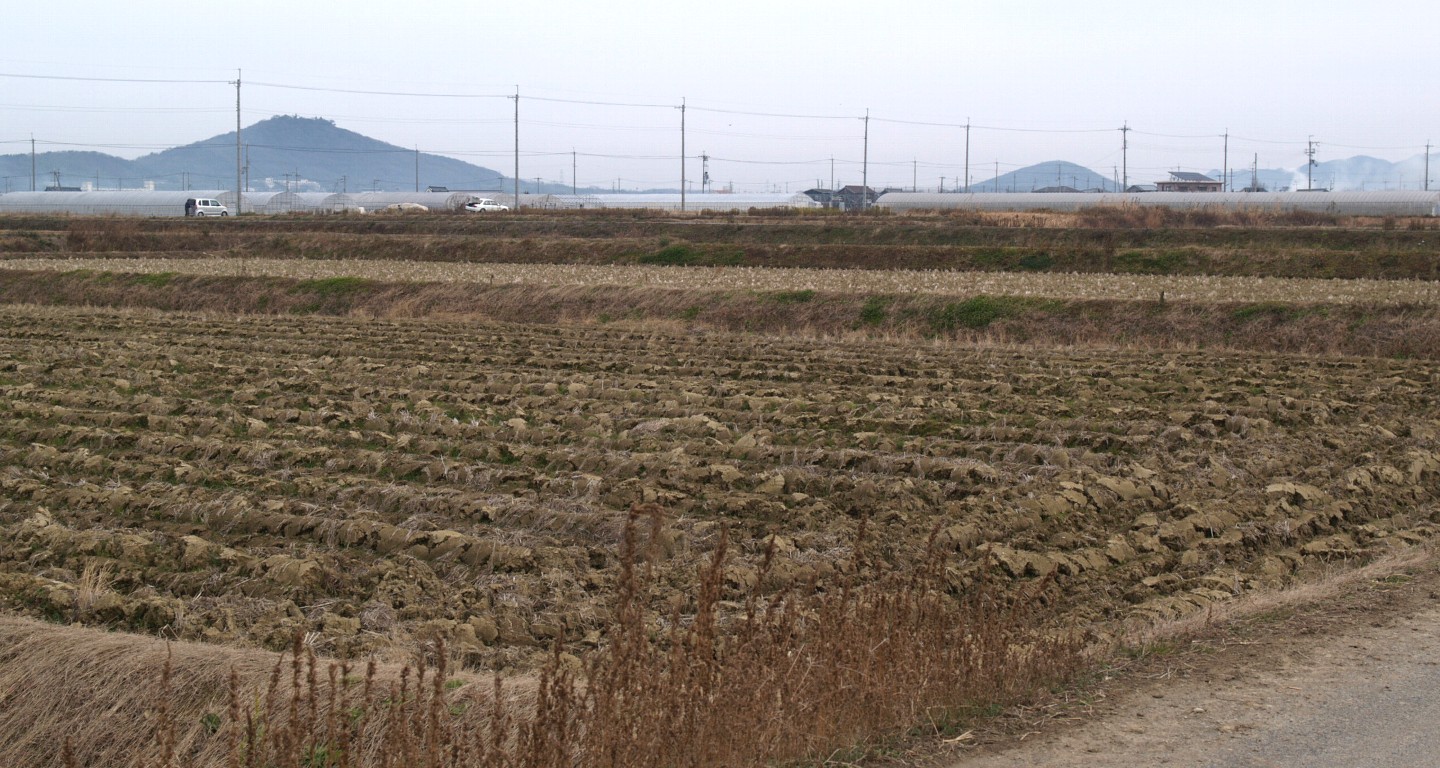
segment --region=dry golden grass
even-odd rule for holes
[[[647,613],[664,512],[652,504],[632,511],[620,552],[624,565],[604,646],[583,661],[557,650],[537,681],[483,683],[450,674],[443,645],[401,669],[319,660],[297,636],[289,653],[277,659],[251,652],[109,634],[13,619],[0,619],[0,690],[7,693],[0,711],[1,761],[8,765],[59,766],[83,765],[340,767],[541,766],[743,766],[855,756],[914,727],[951,729],[1064,681],[1082,665],[1082,636],[1044,630],[1044,613],[1033,598],[1046,587],[1043,579],[1027,597],[1005,599],[984,577],[956,595],[946,587],[946,561],[937,548],[919,569],[849,584],[834,592],[749,593],[741,618],[726,623],[719,609],[728,558],[723,542],[696,578],[697,611],[689,621]],[[869,571],[863,525],[850,566],[857,575]]]

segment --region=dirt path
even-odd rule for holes
[[[1322,607],[1282,613],[1258,627],[1231,628],[1222,636],[1193,641],[1192,647],[1168,660],[1153,659],[1094,704],[1078,708],[1016,739],[978,747],[953,768],[1008,768],[1016,766],[1077,766],[1113,768],[1153,765],[1273,767],[1278,766],[1440,766],[1440,662],[1440,599],[1433,568],[1403,583],[1381,580]]]

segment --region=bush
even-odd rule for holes
[[[816,295],[816,291],[808,289],[803,290],[787,291],[775,292],[768,294],[769,299],[780,304],[787,304],[804,303],[812,301]]]
[[[1017,300],[1004,297],[995,297],[979,295],[958,303],[949,303],[930,314],[931,327],[937,332],[952,331],[960,328],[977,329],[985,328],[998,319],[1015,314],[1019,311]]]
[[[292,292],[299,293],[314,293],[324,297],[346,295],[354,293],[373,285],[374,281],[357,277],[343,276],[339,277],[305,280],[298,281]]]
[[[699,254],[692,248],[685,244],[666,245],[653,254],[646,254],[639,257],[639,263],[650,265],[683,266],[696,264],[700,258]]]
[[[867,325],[877,325],[884,321],[887,316],[887,308],[891,301],[888,297],[872,296],[867,299],[860,312],[860,323]]]

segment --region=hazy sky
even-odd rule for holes
[[[580,186],[676,186],[680,177],[680,100],[686,99],[686,179],[698,186],[705,151],[714,185],[798,190],[830,179],[832,157],[837,184],[860,182],[868,107],[870,185],[952,186],[964,171],[966,122],[970,122],[970,176],[975,183],[1034,162],[1066,158],[1110,176],[1122,163],[1120,126],[1129,122],[1129,181],[1154,181],[1170,169],[1207,171],[1221,166],[1227,129],[1230,166],[1299,167],[1310,135],[1319,143],[1318,160],[1368,155],[1395,160],[1422,154],[1427,140],[1440,140],[1440,102],[1434,95],[1440,64],[1440,4],[1432,1],[1146,0],[832,2],[635,0],[452,2],[417,0],[178,2],[72,0],[64,3],[7,2],[0,53],[0,154],[28,152],[31,134],[46,149],[93,149],[130,157],[234,130],[235,70],[243,70],[243,124],[279,114],[326,117],[361,134],[513,173],[515,87],[520,91],[520,176],[569,184],[574,151]],[[138,80],[199,80],[213,83],[144,83],[22,78],[13,75]],[[347,90],[433,95],[398,96],[339,92]]]

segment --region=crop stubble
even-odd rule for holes
[[[725,572],[727,595],[738,600],[754,583],[767,546],[777,556],[762,590],[826,588],[860,563],[877,573],[915,567],[933,530],[956,558],[947,578],[959,590],[986,564],[1021,585],[1050,574],[1046,596],[1073,626],[1137,616],[1174,616],[1257,585],[1278,583],[1309,558],[1344,558],[1433,534],[1440,463],[1440,372],[1432,362],[1247,355],[988,350],[937,343],[848,342],[464,322],[384,322],[344,318],[228,318],[142,312],[0,308],[0,499],[0,598],[11,611],[202,641],[283,648],[300,632],[321,652],[407,657],[421,643],[442,638],[471,667],[523,670],[540,663],[551,640],[579,652],[600,642],[626,510],[650,501],[666,509],[652,621],[691,609],[693,575],[728,525],[736,556]],[[858,561],[851,550],[862,517],[871,533]]]

